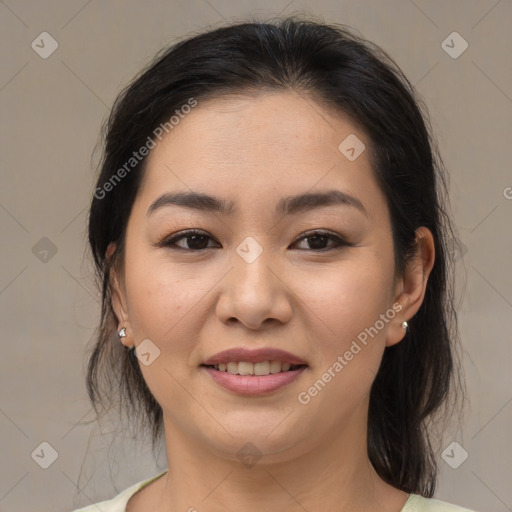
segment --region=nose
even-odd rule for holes
[[[228,324],[239,323],[252,330],[261,329],[263,325],[275,323],[284,324],[290,320],[292,313],[292,306],[290,285],[285,278],[279,275],[277,267],[270,251],[264,251],[255,261],[247,262],[235,252],[233,260],[233,268],[222,282],[222,289],[217,303],[216,312],[219,319],[224,323]]]

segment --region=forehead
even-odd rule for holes
[[[187,114],[183,114],[179,122],[148,155],[145,175],[138,197],[147,205],[157,195],[174,190],[204,192],[246,204],[265,199],[335,187],[358,196],[363,203],[368,202],[378,207],[383,205],[383,199],[374,177],[369,157],[370,142],[366,135],[350,122],[347,116],[332,111],[310,97],[293,91],[239,96],[232,95],[201,101]],[[352,162],[339,148],[346,139],[360,141],[367,148]]]

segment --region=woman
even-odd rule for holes
[[[395,64],[382,50],[343,27],[289,18],[272,23],[248,23],[219,28],[182,41],[165,52],[122,93],[115,104],[107,126],[105,153],[90,212],[89,240],[103,291],[102,325],[88,365],[88,391],[95,408],[119,398],[129,419],[151,429],[154,446],[163,434],[169,470],[135,484],[111,500],[82,509],[107,512],[182,511],[444,511],[468,510],[433,499],[437,469],[427,425],[436,416],[442,418],[456,386],[453,341],[456,337],[450,261],[451,223],[445,212],[442,166],[413,88]]]

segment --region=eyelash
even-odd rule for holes
[[[164,247],[175,250],[180,250],[194,252],[198,252],[209,249],[212,247],[207,247],[199,249],[192,249],[176,246],[176,242],[182,239],[190,238],[195,235],[204,236],[212,240],[214,239],[206,233],[202,231],[194,229],[191,229],[180,233],[177,235],[167,238],[156,244],[159,247]],[[293,242],[294,244],[303,240],[317,236],[322,236],[334,240],[334,246],[321,249],[312,249],[309,251],[318,252],[325,252],[345,246],[350,247],[355,245],[348,242],[339,236],[329,232],[321,230],[315,230],[313,231],[307,232]]]

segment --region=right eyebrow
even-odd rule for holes
[[[152,203],[148,210],[146,215],[149,216],[157,210],[167,206],[178,206],[205,212],[219,213],[229,215],[233,210],[234,204],[230,201],[222,200],[213,196],[201,193],[189,192],[179,192],[175,193],[165,193]]]

